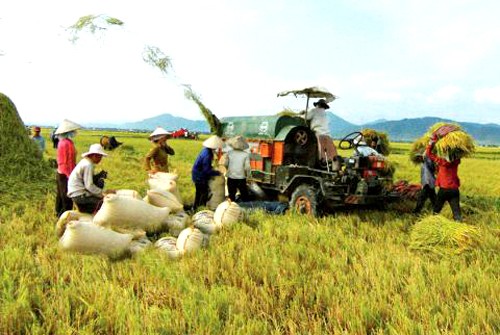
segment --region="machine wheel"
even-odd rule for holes
[[[302,184],[295,189],[291,196],[290,204],[290,208],[297,213],[309,215],[318,216],[319,214],[319,195],[318,191],[314,189],[314,187],[310,185]]]

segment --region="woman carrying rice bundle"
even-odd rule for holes
[[[460,181],[458,175],[458,166],[462,160],[455,155],[449,154],[447,155],[448,159],[441,158],[433,152],[437,142],[442,139],[450,133],[458,130],[459,128],[453,125],[443,125],[436,130],[432,135],[429,143],[426,149],[426,155],[437,164],[437,171],[436,185],[439,189],[433,210],[435,214],[439,213],[442,209],[445,202],[449,203],[452,211],[454,220],[457,221],[462,221],[460,206],[460,192],[459,194]]]

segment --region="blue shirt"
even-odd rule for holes
[[[203,149],[200,153],[196,159],[192,169],[192,179],[194,183],[201,184],[208,184],[209,179],[213,176],[216,176],[220,174],[219,172],[212,169],[213,153],[211,149],[207,148],[203,148]]]
[[[44,152],[45,150],[45,139],[41,136],[32,136],[32,140],[39,146],[41,152]]]
[[[436,179],[435,174],[435,165],[433,161],[426,155],[425,154],[424,159],[424,160],[421,167],[421,182],[422,186],[428,185],[432,188],[435,188],[435,183]]]

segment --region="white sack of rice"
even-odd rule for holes
[[[132,240],[129,246],[129,250],[132,255],[134,255],[144,251],[147,247],[149,247],[153,243],[145,236],[142,237],[136,240]]]
[[[69,222],[65,231],[59,242],[59,244],[62,250],[87,254],[104,254],[112,257],[121,255],[128,250],[133,237],[129,234],[122,234],[106,228],[97,225],[89,221],[73,221]]]
[[[168,226],[170,234],[176,237],[179,236],[180,232],[186,228],[190,223],[191,220],[188,214],[182,211],[174,214],[169,215],[166,221],[166,225]]]
[[[134,190],[128,189],[123,189],[119,190],[116,190],[116,194],[120,196],[126,196],[142,200],[142,198],[138,192]]]
[[[216,224],[213,218],[207,217],[201,217],[194,221],[193,222],[193,226],[198,229],[205,234],[211,235],[216,233],[223,227],[220,225]]]
[[[209,187],[209,199],[206,206],[212,210],[215,210],[219,204],[225,200],[225,177],[221,175],[217,176],[211,178],[208,185]]]
[[[147,196],[145,197],[145,201],[150,204],[159,207],[166,207],[170,208],[172,212],[175,212],[183,210],[183,204],[179,202],[176,196],[170,192],[156,189],[147,191]]]
[[[149,175],[148,184],[150,189],[154,189],[167,190],[171,187],[172,187],[171,181],[176,182],[178,178],[178,175],[174,173],[160,172],[156,172],[156,173]]]
[[[199,249],[208,245],[208,236],[204,234],[197,228],[188,227],[182,231],[179,235],[177,239],[177,243],[176,245],[178,249],[185,253],[189,253]]]
[[[166,207],[157,207],[141,200],[129,197],[124,197],[113,194],[109,194],[104,197],[103,204],[94,217],[93,222],[102,226],[116,228],[141,229],[147,232],[159,232],[166,229],[165,221],[170,213],[170,208]]]
[[[242,216],[243,216],[243,212],[240,206],[236,203],[232,201],[228,200],[221,203],[216,209],[214,215],[214,219],[215,223],[224,227],[229,227],[235,223],[241,220]]]
[[[59,239],[64,233],[67,224],[72,221],[92,221],[93,219],[93,215],[85,213],[82,213],[78,211],[74,210],[68,210],[70,211],[65,211],[59,218],[56,224],[56,234]]]
[[[177,248],[177,239],[173,237],[164,237],[155,242],[155,246],[163,251],[167,254],[169,258],[173,259],[177,259],[183,255],[183,252]]]
[[[202,218],[208,218],[213,219],[215,214],[214,211],[210,210],[202,210],[197,212],[192,216],[192,220],[193,222],[198,220]]]

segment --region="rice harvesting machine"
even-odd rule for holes
[[[397,194],[391,192],[392,178],[383,173],[386,164],[384,156],[364,156],[337,157],[336,161],[325,164],[320,158],[318,147],[318,139],[303,117],[290,115],[273,115],[267,116],[227,117],[221,119],[222,137],[226,139],[239,135],[243,136],[249,144],[251,172],[248,182],[262,190],[267,199],[290,202],[290,207],[301,213],[315,215],[328,212],[342,206],[373,205],[384,207],[387,203],[397,199]],[[297,94],[306,93],[308,100],[312,97],[327,97],[334,96],[324,89],[309,88],[304,90],[290,92]],[[360,133],[355,132],[344,137],[339,143],[340,149],[349,149],[357,147],[354,140]],[[312,89],[320,90],[312,94],[307,93]]]

